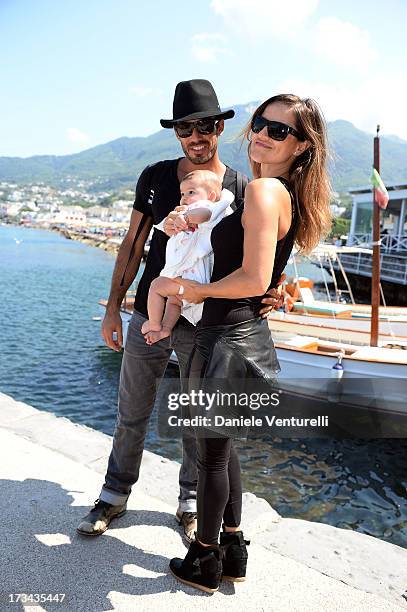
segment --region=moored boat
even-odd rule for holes
[[[335,396],[335,401],[338,406],[347,404],[355,406],[355,401],[359,402],[359,407],[369,407],[375,400],[375,410],[386,413],[407,417],[407,403],[403,382],[407,380],[407,351],[402,348],[391,348],[391,342],[379,347],[371,347],[366,344],[358,346],[354,344],[332,340],[298,332],[298,326],[291,329],[278,327],[273,320],[269,320],[269,325],[275,345],[281,368],[278,384],[286,392],[299,394],[309,399],[316,398],[331,397],[337,381],[354,379],[360,392],[356,400],[354,395],[347,397],[343,393],[340,399]],[[123,301],[120,311],[123,324],[123,339],[125,340],[134,305],[134,292],[130,292]],[[342,375],[338,378],[336,368],[340,362]],[[170,361],[176,365],[177,359],[173,352]],[[361,392],[360,381],[365,381],[365,391]],[[99,304],[104,308],[108,301],[100,300]],[[386,396],[379,390],[386,386]]]

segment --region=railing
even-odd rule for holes
[[[407,253],[407,234],[403,234],[400,236],[383,233],[381,235],[381,249],[384,253],[393,252]],[[370,246],[372,242],[372,233],[365,233],[363,234],[354,234],[349,236],[348,243],[349,246]]]
[[[381,253],[380,262],[380,279],[407,285],[407,257],[397,257]],[[371,277],[372,271],[372,256],[364,253],[357,253],[355,254],[343,254],[340,256],[343,267],[347,273],[353,273]]]
[[[372,234],[370,233],[366,233],[364,234],[357,234],[349,235],[348,240],[348,246],[365,246],[365,247],[371,243],[372,239]]]

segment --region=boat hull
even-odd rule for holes
[[[361,425],[358,430],[361,437],[404,437],[407,433],[407,384],[406,380],[407,366],[402,364],[375,362],[344,357],[342,361],[342,375],[338,377],[338,371],[335,367],[338,362],[337,356],[284,348],[277,344],[276,349],[281,368],[278,385],[283,391],[290,394],[290,401],[298,401],[298,406],[303,406],[304,399],[314,402],[318,400],[321,410],[325,407],[332,415],[332,410],[351,410],[354,417],[361,410],[370,415],[378,414],[386,417],[377,421],[365,423],[365,428]],[[347,425],[350,437],[354,437],[356,430],[350,418],[342,414],[341,417]]]

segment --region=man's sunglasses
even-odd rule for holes
[[[190,137],[195,129],[202,135],[208,135],[213,133],[217,122],[216,119],[210,118],[205,118],[200,120],[191,122],[180,122],[174,123],[174,129],[177,135],[181,138],[185,138]]]
[[[276,121],[272,121],[268,120],[262,116],[258,115],[252,120],[251,127],[252,132],[257,133],[261,132],[267,126],[267,131],[268,137],[274,140],[280,141],[284,141],[290,133],[291,134],[301,141],[306,140],[302,137],[301,137],[297,130],[283,123]]]

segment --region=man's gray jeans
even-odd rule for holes
[[[117,420],[113,440],[113,447],[109,458],[106,476],[99,498],[108,503],[120,505],[126,501],[131,491],[131,487],[138,479],[145,438],[151,413],[153,408],[158,385],[163,376],[172,351],[176,353],[180,368],[181,378],[185,378],[187,364],[193,345],[194,327],[186,322],[180,322],[174,329],[171,337],[160,341],[151,346],[147,345],[140,329],[146,318],[138,312],[134,311],[128,330],[122,362],[120,377]],[[179,498],[179,511],[184,512],[196,512],[196,490],[197,480],[196,457],[196,440],[192,430],[183,432],[183,459],[179,476],[180,493]]]

